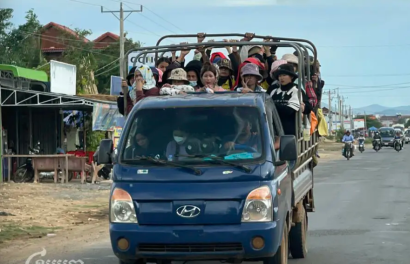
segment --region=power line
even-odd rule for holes
[[[363,86],[341,85],[342,84],[324,84],[327,86],[333,86],[355,88],[372,88],[381,87],[392,86],[399,85],[410,84],[410,82],[406,82],[402,83],[387,84],[379,85]]]
[[[379,77],[396,76],[410,76],[410,73],[407,73],[403,74],[370,74],[352,75],[332,75],[326,74],[326,77]]]

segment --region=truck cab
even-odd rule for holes
[[[249,94],[227,93],[216,96],[209,94],[146,98],[134,108],[127,121],[116,154],[113,158],[114,168],[110,208],[110,234],[115,255],[126,262],[141,259],[149,260],[200,259],[222,259],[229,260],[264,259],[278,255],[282,241],[283,230],[287,223],[288,213],[292,211],[292,186],[290,162],[296,163],[297,157],[296,136],[280,136],[280,149],[274,150],[275,131],[271,112],[274,108],[269,97],[264,94]],[[112,141],[106,140],[100,145],[100,154],[111,148]],[[145,140],[148,145],[143,150],[138,143]],[[99,154],[100,162],[111,162]],[[178,136],[185,139],[178,143],[174,138]],[[122,243],[126,243],[128,248],[122,248]],[[245,136],[251,140],[241,141]]]
[[[135,103],[129,113],[117,148],[113,149],[113,141],[108,139],[101,142],[98,153],[98,164],[113,164],[113,183],[110,195],[110,234],[113,251],[121,263],[142,264],[147,262],[166,263],[176,260],[190,261],[197,260],[216,260],[232,263],[244,261],[262,261],[266,264],[287,263],[289,253],[295,258],[306,258],[307,212],[314,212],[313,185],[313,160],[318,144],[317,130],[305,129],[311,115],[304,115],[298,110],[286,118],[295,118],[295,135],[285,135],[277,109],[269,95],[264,92],[241,93],[234,91],[205,93],[198,92],[146,97]],[[299,57],[298,71],[301,75],[298,85],[298,100],[302,100],[301,86],[310,78],[309,67],[303,67],[308,57],[307,48],[298,42],[304,40],[284,38],[285,42],[235,42],[236,46],[263,45],[293,47],[301,54],[306,54]],[[158,53],[175,50],[175,46],[142,47],[138,56],[143,56],[153,51]],[[226,42],[205,43],[194,43],[180,44],[180,50],[207,46],[226,47]],[[314,62],[317,58],[316,49],[313,45]],[[124,100],[124,109],[127,109],[127,100]],[[254,36],[264,39],[268,36]]]

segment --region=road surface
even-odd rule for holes
[[[342,160],[322,162],[317,168],[315,178],[315,192],[316,212],[309,214],[308,257],[303,260],[296,260],[290,259],[288,263],[321,264],[339,264],[343,263],[352,264],[387,264],[402,264],[409,263],[410,255],[410,168],[409,147],[398,153],[390,148],[383,149],[378,153],[369,149],[362,154],[358,153],[350,161]],[[55,256],[52,249],[47,248],[47,257],[42,259],[82,260],[86,264],[106,264],[119,263],[113,254],[108,239],[95,242],[80,251],[66,253],[62,256]]]

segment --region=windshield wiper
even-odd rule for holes
[[[194,155],[183,155],[177,154],[179,155],[174,155],[177,156],[183,157],[200,158],[209,158],[211,162],[212,161],[220,164],[224,164],[239,168],[243,170],[247,173],[249,173],[253,170],[247,166],[243,165],[228,161],[222,158],[226,155],[213,156],[211,155],[198,154]]]
[[[164,165],[168,165],[176,167],[183,168],[193,171],[195,174],[196,175],[201,175],[202,173],[202,171],[196,168],[191,166],[183,165],[165,160],[157,159],[151,157],[141,156],[137,156],[133,159],[122,160],[125,162],[133,162],[141,160],[146,161],[148,161],[155,164]]]

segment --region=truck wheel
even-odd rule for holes
[[[307,255],[307,233],[308,225],[307,214],[304,208],[305,207],[302,207],[304,216],[301,222],[295,223],[295,226],[292,227],[289,233],[289,241],[290,239],[289,249],[293,258],[296,259],[305,258]]]
[[[263,262],[263,264],[287,264],[288,262],[289,248],[288,249],[289,237],[287,224],[285,221],[284,225],[282,237],[281,244],[278,248],[277,251],[273,257],[266,258]]]

